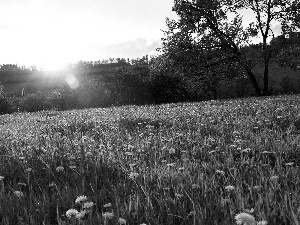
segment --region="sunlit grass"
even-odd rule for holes
[[[132,106],[59,112],[51,111],[0,116],[0,224],[154,224],[230,224],[256,221],[262,224],[297,224],[300,216],[299,141],[300,123],[298,117],[300,113],[299,96],[283,96],[283,97],[173,104],[154,106]]]

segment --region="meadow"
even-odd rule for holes
[[[131,106],[65,111],[45,111],[34,113],[17,113],[0,116],[0,224],[6,225],[17,224],[53,224],[66,225],[77,224],[182,225],[189,224],[222,225],[235,224],[260,225],[299,224],[300,218],[300,95],[186,103],[140,106]]]

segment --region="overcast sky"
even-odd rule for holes
[[[165,17],[176,18],[176,16],[172,10],[173,0],[0,0],[0,6],[1,10],[0,17],[0,64],[9,63],[16,63],[20,65],[29,65],[33,64],[46,67],[54,67],[67,62],[75,62],[79,60],[91,60],[93,61],[111,57],[137,58],[150,53],[154,53],[156,48],[161,46],[160,40],[163,36],[162,30],[166,30],[165,21]],[[244,14],[246,22],[251,20],[250,15]]]

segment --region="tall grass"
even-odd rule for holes
[[[300,204],[299,142],[300,122],[298,116],[300,112],[300,96],[286,96],[273,98],[257,98],[229,101],[213,101],[197,103],[173,104],[154,106],[128,106],[100,109],[79,110],[59,112],[47,111],[36,113],[22,113],[0,116],[0,224],[151,224],[155,225],[164,224],[226,224],[243,223],[249,216],[257,221],[266,221],[270,224],[299,224]]]

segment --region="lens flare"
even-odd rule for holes
[[[78,80],[74,75],[70,74],[68,75],[67,75],[65,79],[67,83],[70,87],[70,88],[75,89],[79,87],[79,82]]]

